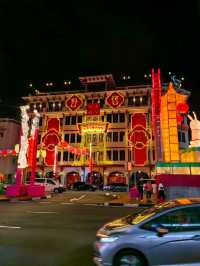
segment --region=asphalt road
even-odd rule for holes
[[[93,253],[93,243],[97,229],[103,224],[114,219],[125,215],[133,211],[133,208],[117,207],[88,206],[86,205],[72,204],[65,202],[64,196],[58,196],[57,200],[51,199],[26,202],[0,202],[0,265],[7,266],[94,266],[92,261]]]

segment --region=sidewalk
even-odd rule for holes
[[[0,201],[9,201],[9,198],[5,195],[0,195]]]

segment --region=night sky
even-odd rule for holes
[[[144,73],[150,73],[152,67],[160,67],[163,80],[168,81],[168,71],[176,74],[179,78],[184,76],[185,80],[184,87],[192,91],[191,103],[194,105],[194,109],[200,110],[198,106],[198,95],[200,88],[200,80],[199,55],[200,43],[199,38],[200,34],[200,1],[125,1],[75,1],[12,0],[0,0],[0,87],[0,97],[3,101],[15,103],[20,96],[29,94],[32,90],[27,86],[30,82],[34,84],[33,88],[40,89],[48,80],[58,84],[63,84],[64,80],[72,80],[75,85],[79,76],[96,74],[113,73],[116,80],[120,80],[124,74],[129,74],[132,78],[131,83],[144,83]]]

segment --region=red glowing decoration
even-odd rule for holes
[[[177,115],[177,121],[179,125],[183,122],[184,115],[188,112],[189,108],[188,104],[186,103],[178,103],[176,107]]]
[[[188,104],[186,103],[178,103],[176,107],[177,112],[181,114],[186,114],[188,112],[189,108]]]
[[[74,111],[81,107],[81,106],[83,102],[83,100],[79,97],[75,95],[72,96],[68,99],[67,99],[65,104],[66,106],[67,107],[73,111]]]
[[[108,105],[109,105],[114,108],[116,108],[122,105],[124,101],[124,96],[123,96],[119,93],[117,92],[112,93],[110,96],[108,96],[106,100]]]
[[[87,104],[87,115],[100,115],[100,104],[98,103],[91,103]]]

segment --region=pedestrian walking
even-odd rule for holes
[[[165,190],[164,186],[162,182],[160,182],[158,186],[158,198],[161,202],[165,200]]]
[[[146,194],[147,200],[151,200],[151,196],[152,196],[153,189],[152,185],[150,181],[149,181],[145,184],[144,188],[146,192]]]
[[[136,186],[134,185],[133,185],[130,190],[130,198],[133,199],[138,200],[139,198],[139,192]]]

